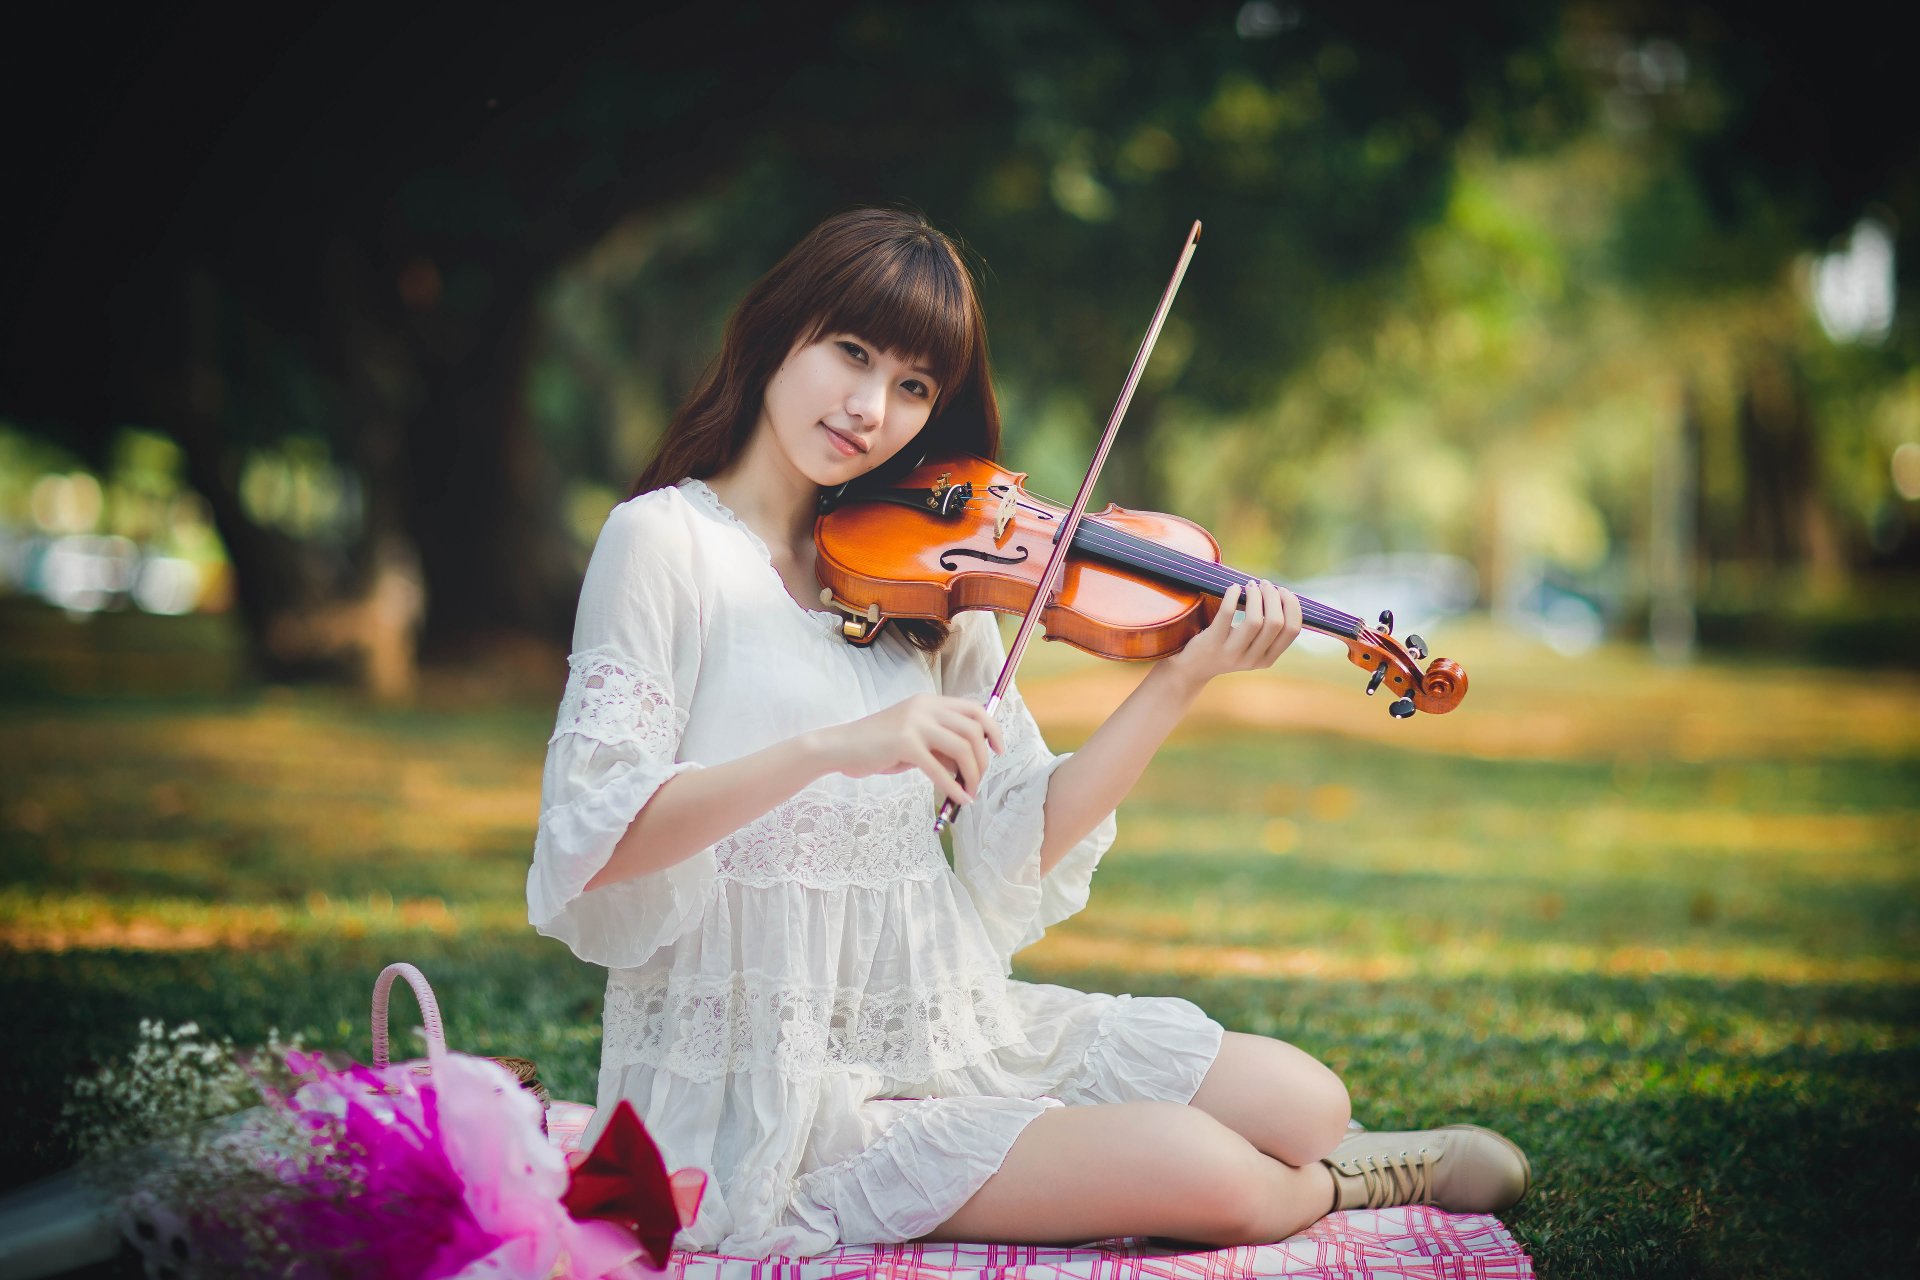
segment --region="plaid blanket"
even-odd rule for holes
[[[1340,1280],[1532,1280],[1531,1260],[1508,1231],[1492,1216],[1450,1214],[1424,1206],[1330,1214],[1305,1231],[1279,1243],[1187,1252],[1130,1238],[1067,1248],[984,1244],[920,1244],[848,1246],[805,1258],[747,1258],[676,1251],[666,1272],[667,1280],[1264,1280],[1268,1277]],[[551,1139],[563,1147],[575,1146],[593,1111],[582,1104],[556,1103],[548,1118]]]

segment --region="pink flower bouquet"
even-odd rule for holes
[[[374,1280],[464,1280],[481,1277],[538,1280],[639,1280],[663,1269],[674,1230],[693,1221],[705,1175],[689,1169],[669,1179],[656,1149],[629,1107],[575,1174],[543,1134],[541,1104],[496,1062],[458,1054],[435,1054],[430,1072],[410,1064],[328,1071],[317,1056],[294,1052],[285,1058],[298,1086],[251,1113],[241,1127],[219,1140],[227,1166],[246,1168],[251,1191],[231,1196],[209,1195],[205,1178],[195,1181],[191,1197],[146,1187],[140,1194],[149,1211],[171,1204],[184,1227],[178,1234],[142,1231],[136,1241],[153,1262],[185,1275],[276,1273],[305,1280],[344,1276]]]
[[[541,1134],[541,1105],[503,1068],[485,1059],[450,1053],[435,1059],[430,1077],[403,1064],[375,1070],[360,1067],[321,1076],[299,1089],[287,1103],[310,1122],[316,1145],[333,1147],[330,1160],[309,1167],[331,1178],[343,1158],[349,1163],[350,1196],[320,1194],[294,1199],[285,1211],[282,1234],[301,1254],[351,1254],[357,1275],[412,1280],[488,1276],[599,1280],[642,1255],[639,1243],[627,1228],[605,1220],[575,1221],[562,1202],[570,1181],[564,1157]],[[302,1177],[301,1169],[288,1168],[290,1181]]]

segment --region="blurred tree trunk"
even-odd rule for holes
[[[504,628],[550,635],[564,634],[574,600],[560,588],[570,580],[568,549],[558,521],[558,475],[535,436],[524,398],[542,276],[525,267],[494,273],[491,303],[478,329],[486,339],[456,353],[427,359],[422,401],[407,431],[406,525],[433,593],[426,643],[441,653]]]
[[[1697,579],[1695,518],[1698,506],[1698,444],[1701,434],[1696,393],[1690,381],[1682,380],[1671,399],[1671,430],[1656,442],[1651,478],[1649,534],[1649,638],[1654,655],[1663,662],[1684,663],[1692,658],[1696,638],[1695,598]]]
[[[224,447],[221,417],[228,389],[218,353],[219,295],[212,279],[203,273],[188,272],[176,302],[184,344],[178,385],[172,388],[174,434],[183,451],[187,483],[206,500],[214,526],[226,550],[232,574],[235,607],[261,675],[271,678],[284,674],[266,640],[275,620],[304,603],[301,547],[296,540],[255,524],[246,513],[240,497],[241,460]]]
[[[222,354],[219,334],[237,318],[259,330],[266,323],[200,272],[190,275],[183,300],[185,346],[174,401],[189,483],[205,497],[232,564],[238,611],[262,675],[272,680],[341,672],[378,700],[406,701],[415,689],[419,643],[484,638],[505,628],[559,635],[570,603],[551,584],[567,581],[566,548],[556,525],[553,475],[541,457],[521,402],[539,273],[529,264],[496,284],[484,311],[461,315],[457,334],[412,315],[389,273],[348,237],[335,237],[325,249],[319,313],[310,324],[311,353],[337,393],[334,461],[354,477],[361,499],[361,518],[345,545],[323,546],[262,525],[248,513],[240,491],[245,455],[229,434],[230,397],[263,372]],[[271,349],[286,338],[261,339]]]
[[[1744,485],[1744,505],[1740,553],[1743,558],[1770,569],[1801,568],[1810,590],[1824,595],[1838,590],[1845,577],[1842,542],[1824,497],[1817,434],[1791,355],[1775,348],[1758,352],[1748,364],[1738,412],[1737,433]]]
[[[488,265],[484,303],[450,317],[440,309],[441,282],[432,260],[414,256],[395,269],[375,263],[353,243],[338,239],[329,251],[326,287],[335,378],[347,396],[347,458],[364,488],[364,521],[353,551],[354,571],[335,598],[295,614],[267,632],[268,645],[294,657],[346,659],[365,689],[383,699],[405,699],[413,690],[418,649],[449,655],[471,650],[503,632],[563,635],[572,600],[557,585],[570,581],[566,542],[557,522],[557,477],[534,438],[524,399],[538,291],[547,267],[527,260],[496,260]]]

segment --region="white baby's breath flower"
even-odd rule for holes
[[[290,1166],[304,1171],[342,1169],[334,1141],[301,1125],[288,1109],[260,1104],[290,1094],[296,1083],[286,1065],[287,1054],[304,1046],[273,1031],[259,1050],[242,1054],[229,1038],[206,1036],[194,1022],[171,1027],[155,1019],[141,1019],[138,1036],[125,1058],[72,1081],[62,1114],[62,1129],[85,1158],[82,1169],[120,1204],[129,1235],[152,1263],[158,1220],[154,1206],[191,1210],[168,1221],[197,1222],[226,1240],[239,1242],[239,1261],[225,1267],[200,1256],[188,1267],[175,1255],[164,1263],[174,1274],[203,1276],[291,1274],[299,1260],[274,1233],[275,1207],[289,1195],[282,1170]],[[164,1231],[169,1252],[185,1237]],[[342,1182],[332,1194],[351,1196],[354,1188]]]

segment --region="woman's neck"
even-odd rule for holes
[[[707,480],[707,484],[730,510],[769,545],[792,551],[810,545],[817,510],[818,486],[796,470],[772,440],[762,424],[733,463]]]

